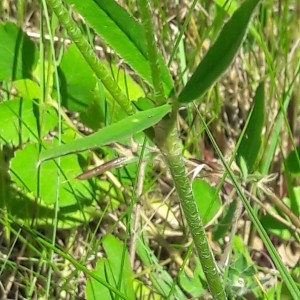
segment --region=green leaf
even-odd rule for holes
[[[107,272],[111,278],[110,282],[121,283],[121,287],[118,288],[127,295],[130,299],[134,299],[134,294],[132,282],[133,282],[133,273],[131,269],[129,255],[124,244],[120,242],[117,238],[111,235],[108,235],[103,238],[103,247],[106,254],[107,258],[106,268]]]
[[[138,109],[139,110],[143,110],[141,111],[149,109],[154,108],[154,103],[148,98],[140,97],[142,98],[140,98],[134,103],[135,105]]]
[[[195,269],[193,271],[193,277],[189,277],[184,270],[180,275],[179,280],[180,284],[184,290],[190,294],[194,299],[200,297],[201,299],[201,294],[202,296],[205,291],[205,289],[203,285],[203,282],[205,282],[205,277],[200,263],[198,259],[195,259],[195,262],[193,262],[193,265],[195,265]]]
[[[124,250],[125,245],[116,238],[110,235],[106,235],[103,239],[103,247],[105,251],[107,258],[103,258],[98,260],[96,268],[94,273],[126,295],[130,300],[135,298],[133,286],[133,273],[130,266],[130,261],[128,252]],[[87,298],[88,300],[105,299],[115,299],[111,294],[110,290],[99,282],[94,279],[88,279],[86,290]]]
[[[299,161],[300,153],[300,146],[296,148],[297,149],[290,152],[285,160],[285,169],[289,172],[295,174],[300,174],[300,159]]]
[[[298,186],[293,187],[292,191],[294,195],[294,197],[292,198],[290,206],[294,213],[295,214],[298,216],[300,215],[300,185]]]
[[[71,45],[64,54],[61,62],[59,66],[60,84],[60,88],[62,99],[62,104],[70,110],[80,112],[85,111],[87,106],[92,102],[93,98],[93,92],[96,86],[96,80],[91,69],[75,45]]]
[[[29,79],[23,79],[21,80],[17,80],[13,82],[14,85],[22,97],[22,98],[29,99],[39,99],[41,95],[41,89],[39,85],[35,82]]]
[[[10,189],[10,196],[9,201],[5,201],[5,208],[9,214],[22,221],[28,224],[32,221],[33,215],[33,211],[35,220],[37,226],[48,226],[52,223],[54,218],[56,218],[56,213],[54,209],[53,210],[53,205],[47,206],[44,201],[40,201],[40,200],[33,197],[34,193],[23,193],[21,192],[24,187],[25,186],[21,186],[21,190],[16,191],[15,189]],[[78,226],[82,226],[83,223],[91,219],[90,210],[88,213],[88,207],[85,212],[82,209],[82,205],[81,203],[77,205],[68,206],[64,207],[60,207],[59,211],[57,215],[58,220],[57,227],[60,228],[73,228]],[[3,209],[3,206],[0,207]]]
[[[104,299],[110,300],[114,299],[111,294],[110,290],[107,288],[102,284],[96,280],[94,279],[88,279],[86,285],[86,296],[87,300],[91,300]],[[97,261],[96,267],[94,271],[95,275],[96,275],[107,282],[105,270],[105,267],[106,259],[102,259]]]
[[[293,237],[294,232],[292,232],[292,230],[285,225],[280,222],[271,216],[270,215],[266,215],[261,218],[261,222],[265,229],[271,234],[277,236],[282,240],[286,240],[287,241]]]
[[[237,206],[237,201],[232,201],[226,208],[225,206],[225,211],[218,221],[218,222],[215,227],[214,225],[213,234],[213,240],[217,241],[218,240],[223,238],[226,233],[230,232],[230,228],[232,227],[232,221],[235,215],[236,210]]]
[[[93,100],[88,106],[85,111],[82,111],[79,116],[79,120],[86,126],[90,128],[95,131],[96,131],[103,126],[103,125],[106,121],[105,114],[105,107],[104,103],[105,99],[101,96],[99,97],[103,99],[102,100],[98,99],[93,99]],[[119,109],[124,113],[122,114],[125,114],[123,110]]]
[[[6,143],[10,143],[16,146],[21,144],[27,141],[39,141],[39,118],[37,117],[38,105],[33,100],[27,100],[15,99],[13,100],[7,101],[0,104],[0,139]],[[44,119],[43,120],[41,128],[41,135],[44,136],[57,125],[57,113],[52,107],[48,107],[48,108],[44,110],[43,116],[39,117]]]
[[[58,164],[54,161],[48,161],[42,164],[40,168],[40,174],[38,170],[39,144],[29,144],[23,149],[19,150],[15,153],[15,157],[11,160],[10,172],[12,180],[24,191],[42,199],[45,204],[49,205],[55,202],[57,191],[59,188],[59,206],[61,207],[74,205],[78,203],[90,202],[91,196],[90,186],[87,181],[81,181],[74,179],[81,171],[81,167],[80,167],[76,156],[72,156],[61,158],[60,163],[61,174],[59,183],[58,181]],[[44,143],[44,146],[49,146],[49,143]]]
[[[235,10],[236,10],[238,6],[236,1],[234,0],[229,0],[231,1],[225,0],[214,0],[215,3],[221,8],[222,8],[231,15],[232,15]]]
[[[234,13],[228,22],[224,26],[217,39],[198,66],[196,70],[178,97],[180,103],[189,102],[202,95],[206,92],[231,64],[241,45],[246,35],[249,24],[253,13],[260,0],[246,0]]]
[[[112,48],[124,59],[126,63],[151,85],[152,82],[150,68],[147,52],[146,42],[142,26],[117,3],[113,0],[100,1],[100,0],[93,1],[67,0],[66,2],[73,5],[71,6],[83,16],[85,20],[105,41]],[[165,94],[169,95],[173,87],[172,78],[164,62],[162,57],[159,58],[164,86]]]
[[[85,137],[81,139],[75,140],[67,144],[51,149],[42,152],[41,156],[40,161],[42,161],[69,154],[101,146],[124,139],[131,136],[133,134],[144,130],[154,125],[162,119],[171,109],[171,105],[164,105],[145,111],[139,112],[120,121],[111,125],[101,129],[96,133]]]
[[[33,68],[36,62],[37,55],[36,57],[37,50],[34,44],[22,30],[12,23],[5,23],[0,25],[0,80],[13,80],[27,78],[31,78]]]
[[[198,179],[196,179],[195,181],[194,179],[192,186],[194,195],[201,218],[205,224],[211,220],[215,215],[220,208],[221,204],[218,193],[217,194],[217,189],[209,185],[206,181]]]
[[[250,113],[249,121],[243,137],[237,152],[238,161],[241,167],[241,163],[239,161],[242,156],[245,162],[246,162],[247,168],[249,172],[253,172],[254,170],[257,159],[260,152],[262,140],[261,136],[264,123],[265,108],[264,93],[264,83],[261,83],[257,89],[253,100],[254,104],[252,111]]]

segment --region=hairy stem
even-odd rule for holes
[[[175,114],[168,119],[163,120],[155,127],[155,142],[160,149],[171,172],[177,193],[181,203],[185,217],[192,235],[196,248],[207,282],[209,289],[214,299],[222,300],[226,299],[226,294],[217,269],[216,263],[212,254],[198,210],[196,202],[193,195],[192,188],[187,175],[182,155],[182,145],[178,135],[178,133],[174,125]]]

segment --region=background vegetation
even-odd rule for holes
[[[222,29],[241,5],[242,1],[151,1],[150,12],[159,54],[157,58],[149,56],[144,30],[152,27],[141,23],[146,20],[143,1],[118,1],[121,7],[113,5],[114,1],[65,1],[65,5],[81,32],[99,57],[103,73],[94,70],[76,47],[65,27],[44,1],[1,1],[0,46],[0,230],[0,299],[177,299],[209,299],[216,296],[209,293],[207,280],[202,268],[167,165],[150,136],[151,131],[169,113],[177,98],[181,102],[176,122],[197,207],[227,295],[232,299],[299,299],[300,167],[299,127],[300,9],[298,1],[262,0],[254,12],[242,45],[232,62],[226,60],[239,37],[235,35],[243,21],[238,19],[226,35]],[[91,166],[123,156],[130,157],[130,163],[123,161],[122,168],[108,170],[99,176],[86,180],[75,178]],[[158,82],[149,69],[151,64],[158,65],[161,72]],[[105,74],[111,75],[113,95],[105,82]],[[114,100],[124,97],[123,105]]]

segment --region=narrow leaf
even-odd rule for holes
[[[237,153],[239,157],[243,157],[246,163],[248,171],[252,172],[255,166],[255,163],[261,147],[261,137],[264,120],[265,109],[264,108],[264,83],[261,83],[258,87],[255,94],[254,99],[254,104],[248,124],[247,128],[243,137],[239,148]]]
[[[124,139],[130,136],[135,133],[140,132],[154,125],[164,117],[171,109],[171,105],[164,105],[145,111],[139,112],[132,116],[126,118],[120,121],[102,129],[95,133],[80,139],[75,140],[67,144],[48,150],[44,151],[41,155],[40,161],[42,161],[69,154],[101,146]]]
[[[241,45],[246,35],[249,24],[253,13],[260,0],[246,0],[234,13],[227,23],[224,26],[214,45],[209,50],[186,85],[183,89],[178,98],[180,103],[189,102],[202,95],[206,92],[231,64]]]

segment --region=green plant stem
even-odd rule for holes
[[[154,89],[154,94],[156,102],[160,105],[165,104],[164,90],[163,88],[162,79],[159,61],[159,56],[158,51],[154,37],[154,33],[152,21],[152,17],[149,0],[139,0],[140,4],[141,14],[143,25],[147,42],[148,57],[150,65],[152,80],[153,85]]]
[[[205,232],[198,210],[196,202],[193,195],[192,188],[187,175],[182,155],[182,145],[175,127],[175,123],[177,110],[174,110],[170,118],[162,120],[155,128],[155,142],[160,149],[171,172],[177,193],[181,203],[185,217],[192,235],[196,248],[207,282],[209,289],[214,299],[222,300],[226,299],[226,294],[217,270],[217,266],[208,243]]]
[[[77,25],[74,21],[70,16],[68,11],[61,0],[47,0],[48,4],[56,15],[58,19],[61,24],[66,30],[70,38],[72,39],[87,62],[108,91],[117,102],[128,115],[134,114],[135,110],[130,101],[125,95],[119,87],[113,78],[106,69],[100,62],[93,49],[84,37],[81,32]]]

